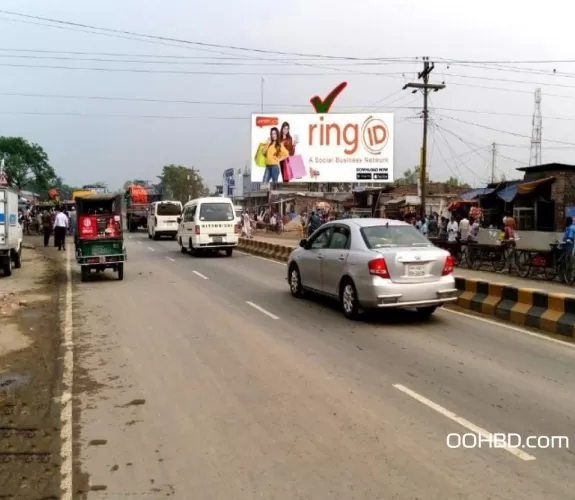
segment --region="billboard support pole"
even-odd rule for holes
[[[403,88],[404,90],[408,88],[415,89],[411,92],[415,94],[418,90],[422,91],[424,97],[423,110],[423,130],[422,153],[420,172],[420,183],[421,187],[420,206],[420,215],[422,219],[426,217],[426,201],[427,179],[427,144],[428,122],[428,98],[430,90],[435,92],[445,88],[445,84],[429,84],[429,76],[434,67],[434,63],[429,63],[429,57],[423,57],[424,69],[418,75],[418,79],[423,80],[423,83],[408,83]]]

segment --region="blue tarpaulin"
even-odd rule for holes
[[[488,195],[494,191],[494,189],[488,188],[477,188],[465,192],[458,195],[460,199],[466,200],[470,200],[480,196]]]
[[[498,192],[497,191],[497,196],[501,198],[504,201],[508,203],[513,201],[517,194],[518,189],[521,182],[517,182],[517,183],[510,185],[507,187]]]

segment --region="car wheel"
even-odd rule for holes
[[[233,248],[227,248],[225,251],[227,257],[232,257],[233,253]]]
[[[20,269],[21,267],[22,253],[22,249],[20,249],[14,256],[13,263],[14,261],[14,268],[16,269]]]
[[[10,255],[4,263],[3,268],[4,276],[8,277],[12,275],[12,268],[13,270],[12,264],[12,260]]]
[[[152,240],[158,241],[160,238],[158,234],[154,233],[152,237],[154,239]]]
[[[151,236],[150,232],[148,232],[148,238],[151,239],[152,239],[152,234]]]
[[[180,250],[182,254],[183,254],[187,253],[187,249],[183,246],[183,243],[181,239],[182,238],[178,239],[178,242],[180,246]]]
[[[359,304],[357,295],[357,291],[355,286],[351,279],[346,279],[342,282],[340,292],[340,302],[344,315],[349,319],[357,319],[359,316]]]
[[[437,308],[436,306],[433,306],[429,307],[424,307],[416,308],[417,313],[420,318],[423,319],[429,319],[433,314]]]
[[[189,252],[191,256],[197,256],[197,251],[193,246],[192,240],[190,237],[189,242]]]
[[[290,268],[289,275],[289,279],[290,291],[293,297],[300,298],[303,296],[303,288],[301,282],[301,277],[299,269],[297,265],[293,264]]]

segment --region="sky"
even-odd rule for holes
[[[395,178],[418,163],[422,137],[421,95],[401,90],[405,83],[416,80],[423,55],[436,63],[430,82],[447,84],[445,89],[431,95],[428,165],[433,181],[455,177],[474,186],[483,186],[491,177],[492,143],[496,144],[495,178],[522,178],[515,168],[528,165],[535,89],[541,87],[543,123],[542,162],[575,163],[570,159],[575,151],[575,60],[569,61],[575,51],[570,17],[556,14],[563,11],[564,2],[507,2],[486,0],[472,9],[467,2],[446,0],[389,2],[381,0],[355,0],[351,2],[328,0],[292,0],[284,5],[262,0],[215,0],[207,3],[182,0],[75,0],[3,0],[0,9],[27,15],[192,42],[184,43],[91,30],[0,12],[0,135],[23,137],[44,147],[57,173],[71,186],[103,181],[114,189],[133,178],[156,180],[164,164],[178,164],[197,167],[210,187],[220,183],[225,168],[243,168],[250,159],[250,114],[261,109],[262,76],[265,112],[311,112],[310,96],[326,94],[341,81],[349,82],[331,112],[362,112],[391,111],[395,112]],[[261,50],[289,53],[284,55],[266,53]]]

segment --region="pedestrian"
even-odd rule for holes
[[[58,251],[65,250],[65,242],[66,238],[67,230],[69,226],[69,221],[67,217],[64,212],[57,208],[57,211],[54,223],[54,228],[55,238],[58,249]]]
[[[455,242],[457,239],[459,227],[455,217],[451,217],[451,221],[447,224],[447,231],[448,241],[451,242]]]
[[[46,248],[49,244],[49,242],[53,224],[51,215],[48,210],[44,210],[41,217],[41,222],[43,233],[44,241],[44,245]]]
[[[248,211],[244,211],[243,216],[243,229],[245,234],[247,238],[251,238],[251,223]]]

